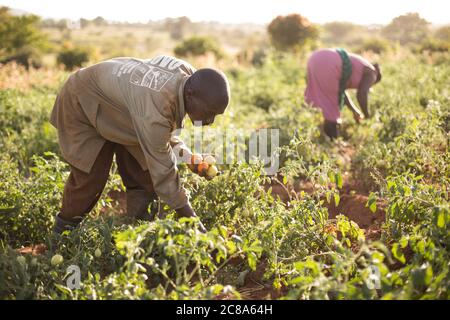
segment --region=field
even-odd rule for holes
[[[166,209],[166,216],[149,223],[134,222],[124,216],[124,188],[114,166],[106,189],[94,211],[75,231],[65,233],[57,249],[49,250],[53,220],[58,211],[68,167],[59,154],[56,131],[47,121],[56,96],[68,73],[57,68],[25,69],[14,64],[0,66],[0,299],[450,299],[450,210],[449,205],[450,167],[449,137],[450,127],[450,60],[448,54],[436,57],[401,50],[376,56],[384,71],[384,80],[374,88],[370,100],[373,116],[357,126],[348,110],[344,110],[343,138],[336,142],[327,141],[321,131],[322,114],[303,104],[306,55],[270,53],[259,66],[224,66],[231,84],[232,102],[224,116],[217,118],[214,128],[280,128],[281,166],[278,176],[263,176],[259,165],[244,162],[220,166],[223,174],[209,181],[192,174],[184,165],[180,165],[181,176],[190,194],[193,207],[209,231],[205,234],[198,232],[196,219],[174,219],[174,213]],[[79,290],[68,287],[71,265],[79,266],[81,273],[81,284]],[[56,261],[55,255],[62,255],[62,261]]]

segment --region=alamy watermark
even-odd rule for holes
[[[71,265],[67,268],[66,272],[68,276],[66,280],[66,285],[69,289],[73,290],[76,289],[80,289],[81,281],[81,271],[79,266],[75,265]]]
[[[253,163],[262,163],[266,175],[275,175],[279,168],[279,129],[262,128],[257,130],[239,129],[235,128],[219,129],[202,127],[200,122],[194,122],[193,134],[185,136],[173,148],[177,163],[190,163],[191,159],[182,151],[186,146],[197,153],[202,154],[212,154],[216,159],[218,164],[232,164],[240,162]],[[173,136],[177,137],[181,136],[181,129],[173,131]]]
[[[373,266],[373,265],[369,267],[369,274],[368,278],[366,282],[367,287],[371,290],[376,289],[381,289],[381,275],[380,270],[377,266]]]

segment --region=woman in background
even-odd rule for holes
[[[354,117],[357,122],[369,116],[368,103],[368,97],[370,88],[381,80],[381,72],[378,64],[372,64],[359,55],[348,53],[343,49],[324,49],[313,52],[309,59],[307,66],[307,87],[305,91],[305,102],[321,109],[324,117],[324,132],[332,139],[339,137],[339,124],[341,123],[340,112],[345,104],[347,105],[353,113]],[[359,110],[349,97],[345,91],[347,89],[357,89],[357,98],[360,108]]]

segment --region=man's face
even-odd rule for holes
[[[194,125],[198,124],[200,121],[202,126],[210,125],[214,122],[215,118],[218,114],[222,114],[226,109],[220,110],[216,110],[208,106],[205,102],[198,98],[193,96],[191,96],[186,99],[186,108],[188,111],[188,115]]]

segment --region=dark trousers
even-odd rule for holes
[[[84,217],[93,209],[100,197],[107,181],[112,163],[114,154],[116,155],[116,161],[118,166],[118,170],[127,191],[127,201],[128,203],[130,193],[138,194],[142,200],[143,197],[149,201],[157,197],[154,191],[152,181],[150,177],[149,171],[144,171],[134,157],[121,145],[108,141],[107,140],[95,161],[90,173],[86,173],[72,166],[70,174],[64,188],[62,207],[59,215],[61,218],[69,221],[79,217]],[[128,209],[133,203],[127,204]]]

